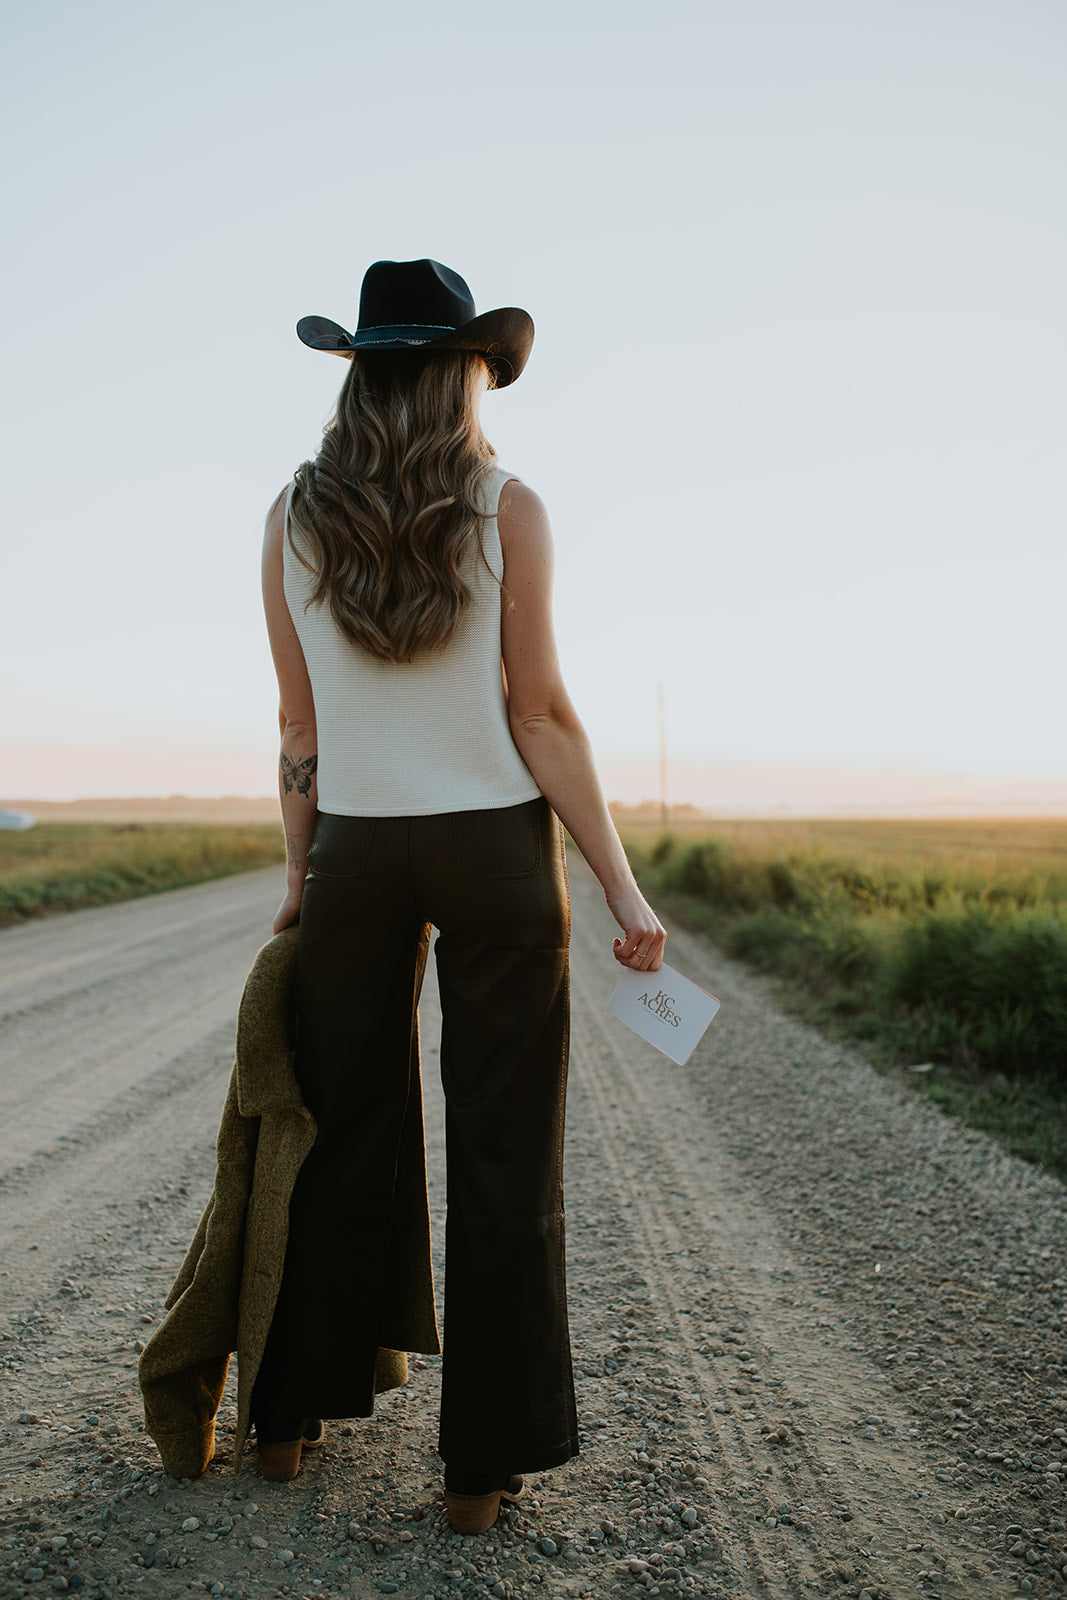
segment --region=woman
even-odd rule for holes
[[[615,959],[639,971],[659,968],[666,933],[638,890],[598,785],[587,740],[560,679],[551,621],[551,537],[538,496],[499,467],[477,419],[481,394],[518,378],[533,342],[532,320],[515,308],[477,315],[465,280],[435,261],[378,262],[365,274],[355,335],[320,317],[297,325],[302,341],[352,361],[318,457],[303,466],[268,514],[264,551],[264,603],[281,696],[280,782],[289,882],[274,930],[300,920],[298,1080],[320,1130],[293,1197],[283,1285],[252,1407],[265,1472],[293,1476],[303,1444],[319,1441],[322,1417],[371,1414],[375,1350],[390,1341],[376,1313],[390,1272],[389,1235],[398,1134],[408,1093],[418,994],[431,924],[437,927],[448,1167],[445,1335],[439,1449],[445,1463],[445,1499],[454,1527],[479,1532],[523,1489],[521,1474],[557,1466],[579,1450],[566,1316],[561,1166],[568,1027],[567,954],[570,918],[559,817],[598,877],[619,927]],[[345,1254],[348,1240],[359,1240],[358,1265]]]

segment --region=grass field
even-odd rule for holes
[[[621,829],[637,874],[651,897],[718,939],[728,951],[784,979],[792,1006],[825,1029],[862,1040],[878,1063],[898,1069],[937,1102],[1062,1178],[1067,1173],[1067,820],[935,821],[688,822],[671,830],[622,818]]]
[[[23,832],[0,830],[0,927],[49,913],[134,898],[285,860],[281,825],[273,823],[236,826],[206,826],[193,824],[95,823],[44,823]]]

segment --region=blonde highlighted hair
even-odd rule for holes
[[[420,653],[445,647],[455,635],[471,591],[462,574],[475,551],[481,556],[482,486],[496,456],[481,430],[477,407],[487,365],[472,352],[356,351],[317,457],[297,469],[291,502],[289,539],[299,560],[316,577],[309,603],[327,603],[338,628],[348,639],[384,662],[407,663]]]

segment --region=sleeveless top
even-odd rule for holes
[[[512,475],[497,467],[483,479],[484,517],[480,530],[485,562],[475,546],[462,572],[472,594],[453,639],[443,648],[421,652],[409,663],[385,663],[350,641],[337,629],[327,603],[308,604],[315,580],[290,545],[289,490],[284,543],[284,593],[311,679],[318,736],[318,810],[349,816],[409,816],[501,808],[536,798],[541,793],[512,739],[508,722],[501,653],[501,587],[503,559],[495,515],[502,487]]]

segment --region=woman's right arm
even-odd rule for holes
[[[501,494],[498,525],[505,566],[501,630],[511,732],[523,760],[599,880],[608,905],[624,936],[614,941],[614,955],[620,963],[637,970],[656,970],[661,964],[666,933],[637,886],[602,793],[587,737],[563,684],[556,651],[551,602],[553,560],[551,533],[543,503],[528,487],[512,479]]]

